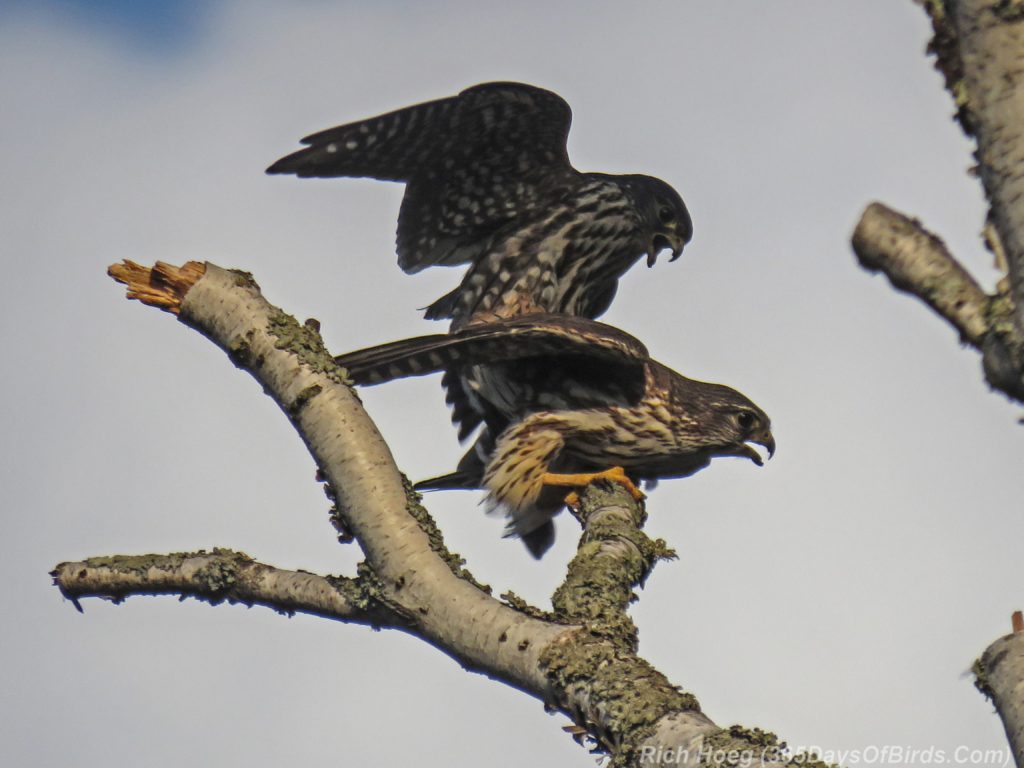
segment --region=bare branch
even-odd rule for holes
[[[108,275],[127,286],[127,297],[164,310],[176,315],[180,312],[181,301],[191,286],[201,278],[205,271],[205,265],[198,262],[186,262],[181,268],[162,262],[156,262],[153,268],[148,268],[126,259],[122,263],[111,265],[108,269]]]
[[[1018,0],[919,0],[931,18],[934,34],[929,46],[956,106],[956,118],[967,135],[977,140],[977,169],[990,205],[983,238],[1001,267],[1008,269],[1008,279],[1000,280],[995,296],[986,296],[940,241],[916,222],[876,203],[867,208],[854,234],[854,249],[866,269],[884,271],[897,288],[917,296],[960,331],[961,339],[982,351],[984,375],[991,386],[1024,403],[1024,4]]]
[[[544,614],[511,597],[508,604],[496,600],[461,567],[461,560],[446,549],[440,533],[397,468],[386,445],[321,341],[315,323],[301,324],[268,303],[249,275],[206,264],[178,268],[162,264],[150,270],[128,263],[110,269],[113,276],[129,286],[129,296],[170,312],[224,349],[236,365],[254,376],[290,418],[327,480],[345,531],[350,531],[368,557],[355,580],[279,570],[228,550],[187,554],[100,558],[59,565],[53,574],[63,593],[74,601],[89,595],[119,600],[131,594],[177,594],[217,602],[223,600],[266,605],[282,612],[303,611],[337,619],[398,628],[425,640],[470,668],[506,682],[558,708],[574,720],[573,734],[582,741],[584,734],[612,754],[616,765],[651,765],[653,752],[685,745],[697,747],[690,760],[697,761],[701,750],[727,748],[755,754],[782,749],[774,736],[758,730],[720,729],[700,713],[697,702],[636,655],[636,629],[625,611],[657,560],[672,555],[662,541],[652,542],[642,532],[643,508],[620,486],[586,488],[575,511],[586,528],[579,551],[554,599],[555,614]]]
[[[990,386],[1024,403],[1024,340],[1018,337],[1013,324],[1013,307],[1008,295],[986,295],[973,278],[948,251],[945,244],[917,221],[876,202],[866,208],[853,234],[852,244],[861,266],[872,272],[882,271],[897,289],[919,298],[958,330],[961,340],[981,350],[984,375]]]
[[[281,613],[300,612],[332,619],[375,626],[402,626],[404,622],[384,606],[365,598],[365,590],[358,580],[322,576],[302,571],[286,570],[258,562],[243,553],[222,549],[215,549],[211,552],[178,553],[166,555],[116,556],[92,558],[84,561],[60,563],[51,574],[63,595],[78,605],[82,597],[99,597],[119,601],[134,595],[172,595],[195,598],[215,604],[225,601],[247,605],[261,605]]]
[[[1017,339],[1024,339],[1024,12],[1018,0],[958,0],[945,5],[959,45],[963,75],[960,98],[970,117],[969,123],[978,145],[977,154],[979,174],[991,207],[990,216],[1006,252],[1014,307],[1014,322]]]
[[[302,325],[267,302],[250,275],[207,264],[193,284],[173,277],[175,268],[161,264],[148,279],[133,269],[128,296],[139,294],[138,285],[172,286],[152,304],[173,312],[177,296],[178,319],[197,330],[227,352],[237,366],[253,375],[292,421],[330,485],[340,513],[366,555],[368,568],[378,583],[376,598],[410,621],[416,633],[459,659],[460,663],[546,697],[547,679],[539,663],[541,650],[567,628],[533,619],[499,602],[453,568],[448,559],[439,556],[437,536],[433,541],[421,522],[426,516],[409,490],[386,445],[311,324]],[[190,275],[201,271],[185,267]]]
[[[872,272],[882,271],[897,289],[915,296],[927,304],[956,328],[962,340],[980,349],[989,328],[987,317],[989,298],[970,275],[949,252],[941,239],[928,231],[915,219],[910,218],[876,201],[869,205],[863,213],[852,237],[852,244],[861,266]]]
[[[1001,638],[989,646],[974,667],[976,677],[975,684],[993,703],[1004,725],[1017,766],[1024,766],[1024,700],[1021,695],[1024,685],[1024,638],[1018,611],[1013,618],[1014,632]]]

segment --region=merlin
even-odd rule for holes
[[[580,486],[601,477],[619,481],[640,498],[636,482],[687,476],[707,466],[713,457],[738,456],[763,464],[762,456],[752,445],[761,445],[771,457],[776,449],[768,415],[744,395],[726,386],[692,380],[651,359],[642,342],[609,325],[568,315],[538,314],[473,324],[447,334],[413,338],[346,354],[336,359],[356,384],[369,385],[404,377],[452,370],[472,381],[487,379],[477,393],[484,427],[471,450],[461,460],[455,472],[416,484],[419,489],[484,488],[488,506],[507,513],[510,534],[519,536],[533,555],[539,558],[554,542],[553,518],[565,503],[564,486]]]
[[[651,267],[662,249],[669,248],[675,261],[692,235],[692,220],[680,195],[664,181],[648,176],[579,172],[570,164],[566,145],[571,119],[569,104],[553,92],[522,83],[498,82],[477,85],[458,94],[312,134],[301,141],[308,146],[273,163],[267,173],[315,177],[368,177],[406,183],[397,229],[398,264],[409,274],[433,265],[470,265],[458,287],[426,308],[428,319],[450,319],[454,330],[470,323],[539,312],[559,312],[595,319],[610,306],[620,278],[643,254]],[[484,420],[477,394],[481,384],[447,372],[442,380],[461,441],[471,435]]]
[[[427,102],[313,134],[301,140],[306,147],[275,162],[266,172],[304,177],[366,177],[406,183],[397,229],[398,264],[409,274],[434,265],[470,265],[459,287],[427,308],[428,319],[451,319],[456,329],[478,317],[509,316],[531,312],[561,312],[593,318],[603,313],[613,298],[619,278],[644,254],[652,267],[660,250],[670,248],[675,261],[692,235],[691,218],[679,194],[665,182],[649,176],[579,172],[570,164],[566,144],[572,115],[568,104],[553,92],[522,83],[498,82],[473,86],[452,97]]]

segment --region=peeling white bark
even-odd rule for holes
[[[979,174],[991,205],[991,216],[1006,252],[1015,308],[1014,316],[1017,335],[1024,339],[1024,11],[1019,1],[997,0],[949,0],[947,4],[957,36],[969,109],[978,145]]]

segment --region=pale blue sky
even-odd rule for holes
[[[630,272],[607,319],[642,338],[658,359],[690,376],[731,384],[771,414],[780,450],[766,468],[724,459],[692,479],[664,482],[651,494],[649,531],[678,547],[680,561],[659,565],[635,609],[644,655],[698,698],[715,721],[769,728],[794,744],[841,748],[1004,748],[1001,726],[963,673],[1022,605],[1021,412],[982,384],[977,357],[928,311],[856,268],[847,240],[862,208],[875,198],[922,217],[988,286],[997,278],[977,236],[985,211],[948,98],[923,51],[930,29],[912,2],[590,2],[493,4],[454,0],[432,3],[161,3],[160,25],[133,4],[9,3],[0,14],[0,236],[7,286],[0,316],[10,342],[0,408],[5,594],[4,765],[214,764],[301,765],[594,765],[536,700],[464,671],[436,650],[403,636],[257,610],[140,598],[119,607],[88,600],[82,617],[51,588],[46,571],[59,561],[97,554],[231,546],[283,567],[350,573],[358,553],[335,544],[311,460],[279,411],[209,343],[155,311],[129,303],[104,273],[109,262],[202,259],[253,271],[269,299],[298,316],[316,316],[336,352],[439,329],[415,312],[455,284],[450,269],[406,277],[394,266],[394,227],[401,187],[364,180],[304,181],[263,176],[263,169],[310,132],[494,79],[520,79],[557,90],[575,109],[569,154],[580,169],[657,174],[680,190],[693,213],[696,237],[680,261]],[[575,543],[572,519],[560,519],[557,547],[538,565],[477,506],[474,494],[437,493],[426,499],[450,541],[481,579],[544,605]],[[460,454],[436,379],[368,390],[363,398],[410,477],[450,470]]]
[[[6,0],[0,6],[0,23],[9,24],[18,21],[20,17],[44,17],[80,25],[84,33],[124,44],[132,48],[136,55],[148,54],[161,56],[187,54],[208,27],[209,13],[221,4],[218,0],[76,0]]]

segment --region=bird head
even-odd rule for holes
[[[727,386],[694,381],[680,377],[674,384],[672,396],[678,412],[687,414],[689,418],[683,419],[677,427],[681,439],[696,450],[709,456],[736,456],[748,458],[760,467],[766,460],[755,446],[765,449],[768,458],[773,457],[776,447],[770,420],[765,412],[741,393]]]
[[[672,253],[671,261],[676,260],[682,253],[684,247],[692,238],[693,232],[692,221],[685,204],[675,189],[660,179],[642,175],[619,176],[622,183],[632,198],[636,207],[642,218],[648,242],[647,266],[653,266],[661,249],[670,248]]]
[[[741,407],[733,411],[727,418],[734,426],[737,441],[734,455],[745,457],[750,459],[759,466],[763,466],[764,462],[760,452],[752,446],[758,445],[764,448],[767,452],[769,459],[773,456],[776,448],[775,439],[771,432],[769,419],[762,411],[754,407]]]

